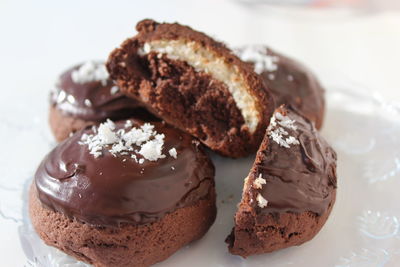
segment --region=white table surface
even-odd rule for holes
[[[316,72],[322,74],[333,73],[339,77],[345,77],[365,85],[391,101],[400,101],[400,81],[399,76],[400,48],[400,12],[369,14],[353,16],[339,16],[321,15],[317,12],[279,12],[265,8],[255,13],[233,1],[218,0],[186,1],[113,1],[14,1],[0,0],[0,69],[2,85],[0,96],[0,117],[10,123],[15,119],[24,119],[29,123],[41,123],[47,119],[34,116],[37,112],[18,102],[21,97],[27,99],[31,96],[43,95],[43,102],[39,109],[47,109],[47,94],[59,73],[73,64],[89,59],[105,58],[111,50],[127,37],[134,35],[134,27],[137,21],[144,18],[152,18],[163,21],[178,21],[211,34],[233,46],[251,43],[266,43],[277,50],[292,56],[306,63]],[[0,124],[1,135],[3,142],[13,142],[16,151],[10,151],[9,157],[2,153],[0,160],[0,169],[4,179],[11,178],[16,179],[16,174],[32,174],[37,164],[48,149],[34,146],[34,141],[25,136],[23,140],[7,135],[7,127]],[[3,218],[0,213],[0,266],[24,266],[25,260],[18,239],[18,232],[12,219]],[[0,212],[3,205],[12,205],[12,199],[3,194],[0,198]],[[23,149],[33,149],[38,152],[35,157],[23,157]],[[16,207],[17,214],[20,207]]]

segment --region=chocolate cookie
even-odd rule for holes
[[[108,121],[98,127],[88,128],[78,132],[61,143],[45,157],[36,172],[30,195],[30,215],[34,228],[46,244],[56,247],[81,260],[96,266],[148,266],[165,259],[183,246],[202,237],[213,223],[216,214],[214,180],[214,167],[203,149],[201,144],[190,136],[161,122],[151,124],[133,120],[115,123]]]
[[[54,90],[50,93],[50,107],[49,120],[51,129],[57,141],[61,141],[65,139],[73,132],[80,130],[89,125],[100,123],[108,118],[113,119],[123,119],[131,117],[155,119],[154,117],[144,110],[138,102],[123,95],[115,84],[109,79],[109,75],[103,63],[89,61],[83,64],[80,64],[64,72],[59,78]]]
[[[306,67],[297,61],[281,54],[263,45],[251,45],[237,49],[236,52],[241,59],[254,64],[255,71],[261,75],[266,85],[268,86],[277,106],[284,104],[290,105],[295,108],[311,121],[314,122],[317,129],[321,128],[323,123],[325,102],[324,97],[324,90],[315,75]]]
[[[106,64],[111,76],[125,93],[143,103],[147,109],[166,121],[196,137],[209,147],[223,155],[231,157],[241,157],[255,151],[260,143],[274,108],[273,100],[259,75],[254,72],[252,65],[242,61],[221,43],[215,41],[206,35],[188,27],[177,24],[158,23],[151,20],[144,20],[137,24],[137,35],[127,40],[118,48],[112,52]]]
[[[313,238],[319,231],[326,221],[335,202],[336,190],[336,153],[319,134],[312,123],[293,110],[282,106],[275,111],[265,137],[259,149],[253,166],[245,181],[242,198],[235,216],[235,226],[226,241],[229,245],[229,252],[245,257],[255,254],[270,252],[287,247],[301,244]]]

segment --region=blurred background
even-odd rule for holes
[[[192,1],[186,0],[98,1],[22,1],[0,0],[0,73],[2,80],[0,92],[0,138],[7,141],[6,150],[0,158],[3,185],[7,184],[10,177],[22,177],[16,186],[2,188],[0,203],[1,266],[23,266],[26,262],[15,225],[21,221],[21,201],[3,201],[3,199],[14,199],[25,182],[49,148],[42,145],[43,141],[38,142],[34,135],[29,134],[29,129],[47,129],[47,120],[48,94],[59,74],[71,65],[91,59],[106,59],[109,53],[126,38],[134,35],[136,22],[145,18],[171,22],[176,21],[207,33],[231,46],[256,43],[269,45],[276,50],[302,61],[319,75],[323,83],[328,80],[344,81],[362,85],[361,88],[368,88],[378,96],[399,106],[400,100],[400,0],[212,0]],[[17,126],[16,118],[27,128],[11,140],[6,131]],[[32,154],[14,148],[16,143]],[[5,206],[10,213],[1,213]]]
[[[146,18],[171,22],[175,21],[192,26],[232,45],[255,43],[265,43],[278,50],[302,61],[318,73],[339,75],[361,83],[381,93],[387,99],[400,100],[399,62],[400,58],[400,0],[213,0],[191,1],[186,0],[106,1],[16,1],[0,0],[0,26],[1,38],[0,47],[0,72],[3,76],[3,90],[41,90],[47,93],[59,73],[71,65],[89,59],[106,58],[109,52],[126,38],[134,34],[137,21]]]

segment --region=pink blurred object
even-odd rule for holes
[[[358,11],[370,11],[374,12],[381,11],[391,11],[396,9],[400,9],[400,0],[236,0],[243,4],[252,5],[261,5],[265,4],[267,5],[292,6],[304,7],[319,8],[339,8],[354,9],[358,9]]]

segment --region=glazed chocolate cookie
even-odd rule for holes
[[[261,75],[266,85],[268,86],[277,106],[284,104],[289,105],[301,112],[305,117],[314,122],[317,129],[321,128],[323,123],[325,103],[324,96],[324,90],[316,77],[310,70],[300,63],[273,50],[265,46],[259,45],[252,45],[237,49],[236,52],[241,59],[254,64],[255,71]]]
[[[242,61],[221,43],[215,41],[209,37],[188,27],[177,24],[158,23],[151,20],[145,20],[138,23],[137,28],[138,34],[127,40],[118,48],[112,52],[106,64],[112,78],[125,93],[141,102],[152,112],[167,122],[196,137],[209,147],[223,155],[231,157],[241,157],[255,151],[261,142],[264,133],[274,109],[273,101],[260,76],[255,73],[251,64]]]
[[[216,214],[213,164],[205,153],[201,144],[190,136],[161,122],[151,124],[133,120],[115,123],[108,121],[97,127],[87,128],[78,132],[61,143],[47,155],[37,170],[30,194],[30,215],[34,228],[46,244],[53,246],[85,262],[98,266],[149,266],[165,259],[183,246],[202,237],[207,231],[214,221]]]
[[[336,153],[320,135],[312,123],[293,110],[282,106],[275,111],[265,137],[257,153],[256,159],[248,176],[245,180],[242,199],[235,217],[235,226],[226,241],[229,245],[229,252],[245,257],[255,254],[265,253],[292,246],[301,244],[313,238],[319,231],[326,221],[334,204],[336,195]]]
[[[80,64],[66,71],[60,76],[55,88],[50,95],[50,107],[49,120],[51,129],[57,141],[61,141],[65,139],[72,133],[82,129],[89,125],[100,123],[108,118],[113,119],[124,119],[133,116],[137,118],[146,118],[153,119],[154,117],[144,110],[137,101],[124,96],[116,85],[109,79],[109,75],[103,63],[89,61],[83,64]]]

